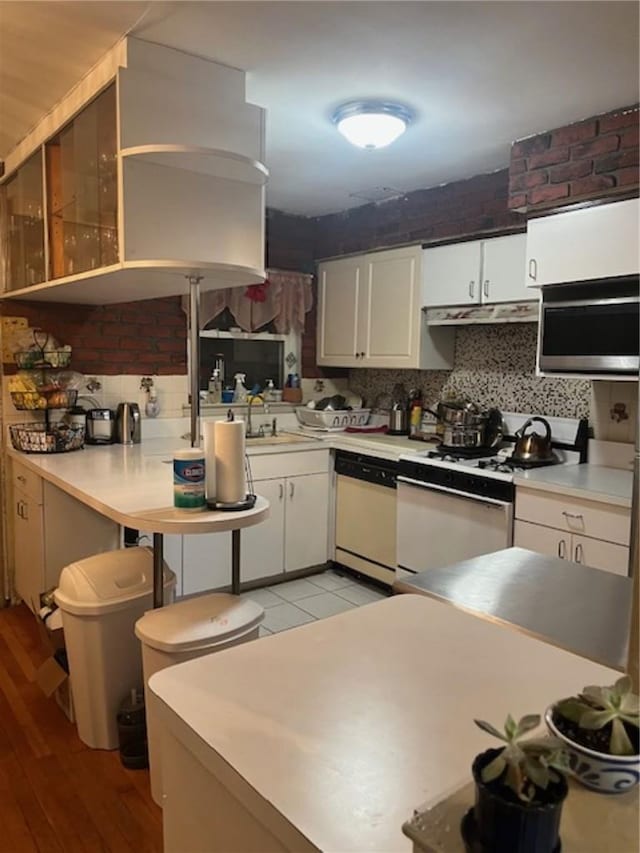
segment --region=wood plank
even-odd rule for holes
[[[0,773],[4,772],[10,780],[12,790],[15,801],[24,816],[37,849],[43,853],[62,853],[63,849],[54,830],[39,802],[24,772],[23,768],[15,755],[10,755],[4,761],[0,761]]]

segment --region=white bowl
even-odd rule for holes
[[[563,741],[569,755],[569,762],[573,776],[586,787],[599,792],[609,794],[625,793],[635,787],[640,780],[640,755],[625,756],[611,755],[595,751],[581,745],[567,738],[555,725],[552,718],[553,705],[545,711],[545,721],[551,734]]]

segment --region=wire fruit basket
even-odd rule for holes
[[[72,408],[75,404],[77,399],[78,391],[74,389],[63,389],[55,388],[50,390],[28,391],[11,391],[11,398],[15,408],[22,411],[32,411],[58,408],[63,409]]]
[[[20,351],[14,353],[15,362],[18,368],[27,370],[45,368],[63,369],[68,367],[71,362],[71,350],[45,350],[34,349],[30,350]]]
[[[46,424],[37,422],[9,425],[11,443],[16,450],[28,453],[59,453],[72,451],[80,449],[84,446],[85,432],[85,427],[81,425],[69,424]]]

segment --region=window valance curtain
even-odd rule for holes
[[[238,326],[245,331],[256,331],[272,321],[278,334],[300,333],[304,331],[305,315],[313,306],[312,275],[296,272],[269,269],[267,273],[267,281],[263,284],[259,284],[244,288],[240,287],[208,291],[201,294],[200,305],[200,325],[202,329],[227,308],[233,315]],[[183,297],[182,304],[183,310],[188,311],[188,297]]]

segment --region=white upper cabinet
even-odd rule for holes
[[[422,304],[427,307],[489,304],[533,299],[531,293],[523,283],[526,241],[525,234],[515,234],[483,240],[476,240],[425,249],[423,255],[423,279]]]
[[[530,220],[527,227],[526,260],[526,281],[530,287],[638,274],[639,268],[639,219],[640,203],[637,198],[623,201],[572,210]]]
[[[427,328],[421,309],[420,298],[422,252],[419,245],[324,262],[319,265],[318,328],[317,358],[319,366],[450,369],[453,363],[453,329]]]
[[[102,304],[187,293],[189,276],[201,276],[201,290],[253,284],[264,278],[264,234],[266,169],[262,162],[264,151],[264,110],[245,101],[245,73],[163,46],[128,38],[118,44],[5,159],[5,176],[0,182],[0,253],[10,260],[4,267],[3,298]]]

